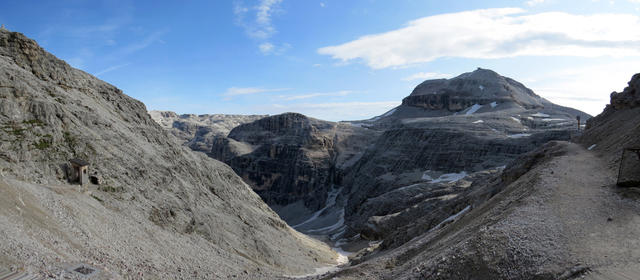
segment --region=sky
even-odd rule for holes
[[[609,100],[610,92],[623,90],[633,74],[640,71],[640,0],[527,0],[523,1],[357,0],[265,0],[167,1],[85,0],[35,1],[4,0],[0,16],[0,23],[37,41],[42,47],[68,63],[120,88],[128,95],[144,102],[148,110],[168,110],[183,114],[277,114],[285,112],[299,112],[312,117],[333,121],[366,119],[382,114],[400,104],[416,85],[427,79],[450,78],[479,67],[490,69],[521,82],[543,97],[555,103],[576,108],[593,115],[600,113]]]

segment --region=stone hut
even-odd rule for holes
[[[70,182],[76,182],[80,184],[80,185],[84,185],[88,183],[88,169],[89,163],[81,159],[75,158],[70,160],[71,166],[70,178]]]

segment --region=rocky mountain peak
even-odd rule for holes
[[[483,105],[493,103],[512,103],[527,109],[544,108],[544,104],[548,102],[520,83],[510,78],[502,76],[494,71],[487,69],[479,68],[472,72],[464,73],[456,77],[449,79],[438,79],[425,81],[417,86],[408,97],[403,100],[403,104],[408,106],[419,107],[431,110],[446,110],[450,112],[457,112],[476,104]]]
[[[260,119],[254,122],[241,125],[235,128],[229,133],[229,137],[234,139],[247,141],[250,143],[257,143],[261,142],[265,139],[277,137],[283,140],[286,138],[294,142],[298,142],[294,139],[305,139],[303,143],[314,137],[315,132],[331,128],[335,125],[335,123],[314,119],[298,113],[293,113],[289,112]]]

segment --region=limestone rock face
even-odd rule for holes
[[[9,201],[23,201],[17,209],[13,202],[2,202],[0,232],[12,232],[16,228],[37,232],[32,234],[6,235],[0,245],[2,265],[18,265],[37,270],[60,271],[65,263],[92,260],[118,275],[130,275],[132,268],[153,278],[212,278],[244,273],[268,278],[284,274],[309,273],[321,262],[330,262],[334,255],[325,247],[299,234],[286,225],[227,165],[180,146],[177,140],[154,121],[147,112],[144,104],[124,94],[119,89],[69,65],[43,50],[33,41],[18,33],[0,30],[0,164],[3,198]],[[80,158],[89,162],[89,173],[99,179],[99,186],[90,184],[88,188],[91,194],[79,194],[67,182],[67,162],[73,158]],[[90,224],[103,222],[112,225],[108,230],[97,230]],[[32,221],[21,214],[35,213],[40,218]],[[137,243],[128,239],[133,236],[141,240]],[[86,212],[75,208],[86,206]],[[55,221],[49,224],[36,221]]]

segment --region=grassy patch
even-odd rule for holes
[[[44,126],[45,124],[41,121],[37,119],[33,119],[31,120],[27,120],[23,121],[23,124],[34,126]]]
[[[96,196],[92,194],[91,193],[91,197],[100,202],[105,202],[103,200]]]

